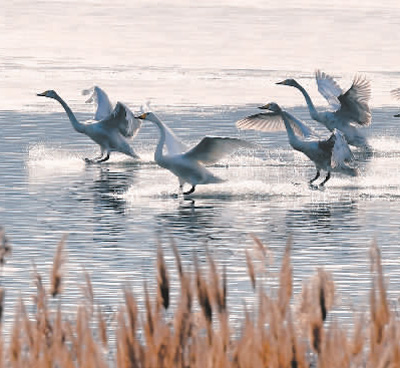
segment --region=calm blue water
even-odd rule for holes
[[[388,91],[400,86],[398,20],[400,8],[396,1],[382,6],[367,2],[361,7],[343,2],[332,6],[312,2],[306,7],[296,2],[286,2],[279,8],[269,8],[261,3],[207,3],[196,9],[176,0],[162,5],[155,2],[84,2],[39,1],[34,3],[22,0],[7,5],[0,16],[0,75],[2,79],[0,107],[0,224],[4,226],[13,246],[13,254],[2,271],[1,284],[7,288],[6,318],[11,318],[13,305],[20,294],[27,297],[33,293],[32,261],[47,280],[55,247],[62,234],[68,233],[65,303],[72,309],[80,297],[83,268],[89,272],[93,281],[97,303],[115,308],[121,300],[121,285],[129,281],[141,299],[143,281],[153,283],[157,243],[162,242],[171,271],[174,266],[172,254],[168,247],[170,236],[174,238],[186,265],[190,267],[194,254],[204,261],[206,246],[220,265],[227,264],[231,312],[238,317],[243,305],[236,300],[254,301],[246,270],[244,250],[253,248],[250,234],[255,234],[269,246],[274,256],[274,263],[269,269],[272,276],[277,272],[287,237],[292,233],[294,241],[292,258],[296,292],[317,267],[324,267],[333,273],[337,286],[339,307],[345,311],[353,304],[366,305],[370,286],[368,250],[374,236],[382,249],[385,272],[390,282],[391,298],[396,299],[400,284],[398,239],[400,230],[400,122],[391,116],[400,110]],[[372,81],[373,91],[372,101],[373,125],[365,130],[374,149],[371,157],[355,151],[361,174],[357,179],[334,175],[324,191],[311,191],[305,183],[316,173],[309,161],[291,150],[284,133],[238,132],[234,125],[235,120],[254,112],[260,103],[276,101],[300,118],[311,120],[298,91],[273,84],[287,77],[294,77],[307,88],[319,106],[326,106],[316,89],[312,73],[317,67],[332,74],[344,88],[350,87],[354,72],[363,72]],[[92,107],[85,104],[80,91],[94,84],[103,87],[114,101],[121,100],[137,111],[141,104],[151,100],[153,109],[185,142],[194,144],[207,134],[237,136],[257,143],[256,150],[239,152],[210,169],[227,182],[222,184],[199,187],[190,199],[172,198],[178,187],[176,178],[153,163],[153,154],[159,132],[151,125],[144,125],[133,145],[143,161],[136,163],[121,155],[115,155],[104,165],[85,165],[82,158],[96,156],[98,148],[86,137],[75,133],[57,101],[36,97],[36,93],[55,88],[82,120],[90,118]]]

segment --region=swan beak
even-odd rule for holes
[[[400,117],[400,114],[396,114],[396,115],[393,116],[395,117]]]
[[[37,96],[46,96],[46,92],[41,92],[43,93],[38,93]]]
[[[268,104],[258,107],[260,109],[267,109],[268,110],[270,106],[270,104]]]
[[[142,120],[146,119],[146,118],[148,114],[146,113],[144,113],[138,116],[135,116],[136,119],[142,119]]]
[[[276,82],[275,84],[281,85],[285,85],[286,84],[285,81],[280,81],[282,82]]]

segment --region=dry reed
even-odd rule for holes
[[[400,325],[398,317],[389,307],[379,248],[372,242],[371,255],[372,284],[370,296],[369,317],[356,315],[353,328],[341,325],[330,313],[334,305],[335,290],[332,276],[322,268],[317,270],[315,276],[304,283],[299,305],[293,302],[293,280],[291,258],[292,238],[288,239],[278,276],[278,289],[275,293],[268,291],[257,276],[250,254],[246,251],[246,260],[250,282],[258,302],[257,310],[250,310],[245,306],[244,320],[240,331],[236,331],[230,324],[227,301],[228,285],[226,267],[220,270],[207,250],[207,273],[194,256],[194,273],[185,270],[175,243],[171,241],[180,283],[180,293],[176,301],[170,299],[170,281],[162,247],[157,248],[157,291],[149,293],[148,284],[144,285],[144,310],[139,310],[138,304],[130,287],[124,286],[124,301],[116,313],[114,324],[108,325],[100,306],[95,306],[94,292],[89,274],[85,273],[86,285],[83,289],[85,302],[78,306],[75,316],[63,311],[61,303],[50,303],[48,295],[58,296],[62,291],[65,238],[57,246],[50,278],[50,293],[46,292],[41,276],[33,265],[36,285],[35,314],[29,315],[22,300],[18,303],[9,341],[0,338],[0,367],[107,367],[170,368],[242,368],[369,367],[400,367]],[[259,239],[254,237],[255,245],[266,258],[266,249]],[[3,310],[4,292],[0,289],[0,318]]]

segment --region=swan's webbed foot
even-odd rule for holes
[[[324,185],[330,178],[331,176],[329,171],[324,181],[319,184],[319,187],[322,188],[324,187]]]
[[[100,160],[94,161],[97,163],[105,162],[106,161],[110,158],[110,154],[108,152],[107,155],[105,157],[98,159]]]
[[[191,189],[185,192],[183,192],[184,195],[188,195],[193,193],[195,190],[195,185],[193,185]]]
[[[320,174],[320,172],[318,169],[316,175],[314,178],[309,181],[310,186],[312,186],[312,183],[319,178]]]

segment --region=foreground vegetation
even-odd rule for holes
[[[219,270],[209,254],[207,270],[202,269],[195,258],[193,273],[184,269],[177,248],[172,243],[181,290],[180,295],[173,302],[173,312],[166,312],[170,307],[170,291],[168,271],[165,264],[162,248],[158,247],[157,262],[157,292],[150,293],[145,285],[145,309],[140,311],[132,289],[124,287],[124,301],[115,315],[115,323],[108,324],[101,309],[95,306],[90,277],[86,274],[85,296],[75,315],[63,311],[61,303],[51,303],[51,298],[57,298],[62,291],[65,237],[56,248],[51,275],[51,287],[47,291],[38,270],[34,270],[36,290],[34,315],[28,315],[24,301],[19,301],[9,338],[0,340],[0,367],[7,367],[180,367],[201,368],[214,367],[283,368],[320,367],[400,367],[400,331],[399,318],[389,309],[379,250],[374,242],[370,251],[372,282],[368,314],[354,317],[354,322],[342,326],[329,315],[334,302],[334,283],[330,274],[321,268],[309,281],[304,283],[298,305],[294,305],[292,289],[291,240],[288,240],[278,277],[279,287],[277,292],[267,292],[256,272],[255,262],[250,254],[246,252],[249,279],[258,299],[256,310],[247,310],[239,332],[229,324],[229,306],[227,302],[227,271]],[[258,239],[253,238],[262,262],[268,257],[268,250]],[[0,290],[0,314],[3,310],[4,291]]]

